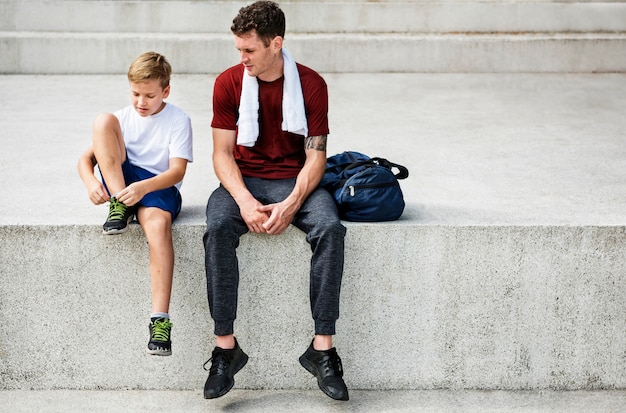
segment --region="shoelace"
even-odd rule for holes
[[[110,200],[110,207],[108,221],[118,220],[123,220],[127,209],[127,206],[113,197]]]
[[[320,363],[324,370],[325,376],[331,375],[334,376],[339,376],[339,377],[343,376],[343,372],[341,360],[336,351],[331,350],[325,354],[322,358]]]
[[[153,340],[165,342],[169,340],[169,335],[172,323],[166,320],[155,320],[153,323],[152,336]]]
[[[204,363],[203,368],[205,371],[209,371],[209,376],[218,375],[222,375],[226,374],[229,364],[229,360],[226,354],[220,351],[214,350],[211,357],[208,361]],[[206,365],[211,362],[213,362],[209,370],[206,369]]]

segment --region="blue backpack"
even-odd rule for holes
[[[407,178],[409,173],[406,167],[391,162],[383,158],[371,158],[361,153],[352,151],[347,151],[328,158],[326,170],[320,186],[328,190],[333,197],[337,205],[340,218],[344,220],[364,222],[389,221],[398,219],[403,212],[405,204],[398,180]],[[396,168],[399,172],[395,174],[391,168]]]

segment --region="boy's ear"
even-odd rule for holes
[[[166,86],[163,90],[163,98],[165,99],[169,96],[170,90],[170,85]]]

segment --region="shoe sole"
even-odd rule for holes
[[[317,371],[314,367],[312,363],[307,360],[304,356],[299,357],[299,361],[303,368],[304,368],[315,377],[317,378]]]
[[[311,362],[303,356],[299,357],[299,361],[302,366],[306,370],[316,378],[319,389],[326,395],[331,399],[345,401],[349,399],[345,399],[341,398],[337,398],[329,392],[324,388],[322,387],[320,379],[317,370]]]
[[[146,353],[150,355],[163,356],[170,356],[172,353],[171,349],[169,350],[156,350],[146,349]]]
[[[117,229],[105,230],[103,229],[102,233],[105,235],[115,235],[125,233],[128,229],[128,225],[122,229]]]
[[[126,226],[124,228],[120,229],[111,229],[107,230],[103,228],[102,234],[106,235],[115,235],[124,233],[128,230],[130,225],[133,221],[134,219],[134,215],[130,215],[126,222]]]
[[[235,383],[234,379],[234,375],[237,373],[247,364],[248,360],[248,356],[244,353],[244,355],[236,366],[233,372],[233,377],[232,384],[227,388],[221,392],[214,396],[207,397],[206,393],[203,398],[208,399],[213,399],[221,397],[225,395],[233,388]]]

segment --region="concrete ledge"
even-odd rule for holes
[[[204,411],[227,411],[233,413],[312,413],[347,410],[362,413],[392,412],[397,413],[446,413],[458,411],[469,413],[484,413],[496,411],[500,413],[622,413],[626,400],[626,391],[570,391],[566,392],[546,391],[456,391],[444,390],[422,391],[370,391],[350,390],[350,401],[341,406],[324,397],[317,389],[307,391],[297,390],[242,390],[234,389],[225,397],[212,400],[203,400],[201,391],[99,391],[68,391],[64,390],[46,391],[0,391],[4,410],[14,413],[57,413],[61,410],[67,413],[83,413],[87,411],[94,413],[142,413],[159,410],[171,413],[184,413]]]
[[[384,224],[348,224],[348,247],[339,332],[336,340],[346,367],[346,380],[353,389],[411,389],[450,388],[565,389],[626,388],[625,210],[624,75],[328,74],[331,126],[329,154],[352,149],[407,165],[412,176],[401,183],[408,205],[401,221]],[[201,367],[213,346],[205,293],[202,243],[204,204],[217,183],[210,161],[211,76],[176,76],[169,101],[187,110],[194,121],[194,156],[183,186],[184,209],[174,228],[177,248],[176,277],[172,307],[174,322],[174,356],[160,359],[145,355],[150,294],[145,239],[139,226],[116,238],[99,234],[107,207],[89,205],[76,172],[76,160],[88,143],[94,114],[129,104],[125,76],[0,76],[0,95],[7,104],[1,122],[5,150],[0,152],[0,180],[4,191],[0,211],[0,318],[0,389],[200,389],[207,374]],[[237,377],[237,388],[315,388],[314,382],[296,362],[311,338],[312,328],[307,299],[309,250],[300,232],[292,229],[277,239],[246,235],[239,250],[243,271],[241,310],[236,330],[252,360]]]
[[[497,33],[564,32],[568,33],[595,32],[622,32],[626,30],[626,4],[619,1],[557,1],[545,0],[523,1],[445,1],[398,1],[380,0],[373,2],[360,0],[344,1],[280,1],[287,18],[287,38],[293,33]],[[18,31],[83,32],[138,32],[218,33],[228,34],[229,26],[240,7],[247,3],[239,1],[118,1],[5,0],[0,3],[0,30]]]
[[[626,227],[578,226],[422,226],[406,220],[388,224],[348,224],[346,262],[341,315],[336,342],[343,358],[349,385],[355,389],[622,389],[626,387],[626,274]],[[101,236],[99,226],[5,225],[0,227],[0,275],[4,286],[0,293],[0,361],[0,389],[198,389],[207,377],[201,366],[210,357],[212,327],[207,309],[203,266],[202,225],[175,225],[176,272],[171,314],[174,322],[174,355],[165,359],[145,355],[150,294],[147,267],[147,247],[138,225],[122,236]],[[239,250],[241,268],[240,309],[236,328],[239,340],[252,359],[238,377],[238,389],[312,389],[315,383],[296,363],[313,334],[308,304],[308,247],[300,232],[293,228],[279,238],[246,235]]]
[[[432,72],[455,73],[506,72],[626,72],[626,34],[620,33],[475,35],[471,34],[353,34],[297,34],[289,37],[285,44],[301,63],[315,66],[318,71],[329,73]],[[185,74],[218,73],[239,60],[230,35],[195,33],[89,33],[33,32],[0,32],[0,54],[5,57],[0,63],[0,73],[9,74],[126,74],[129,62],[145,50],[157,50],[176,63],[176,72]]]

